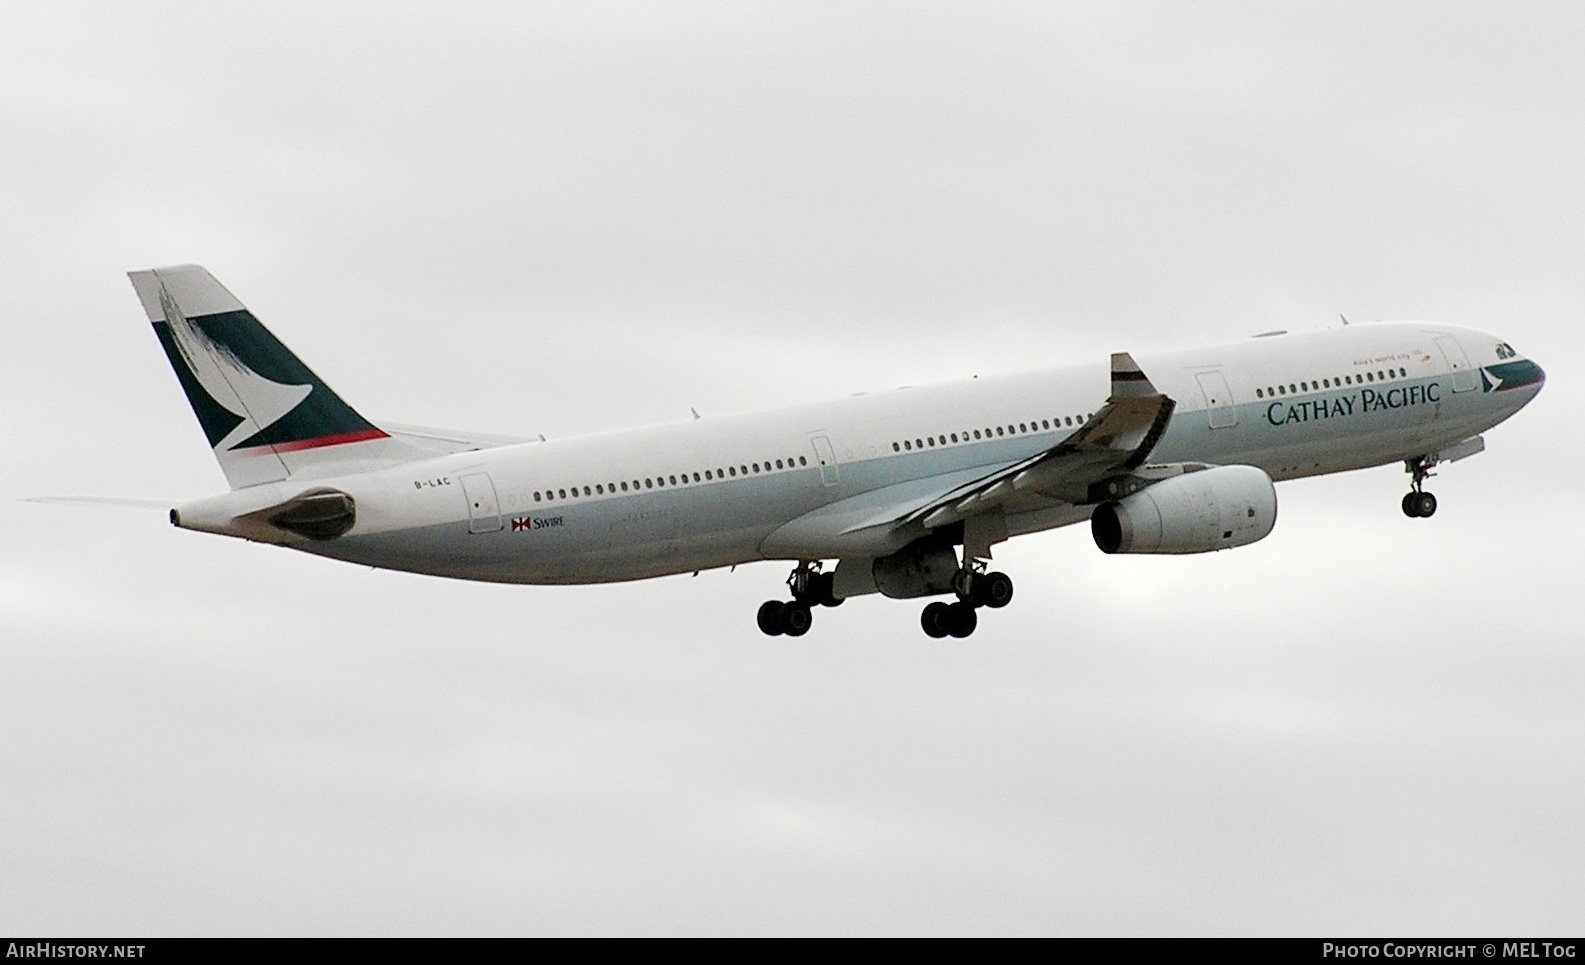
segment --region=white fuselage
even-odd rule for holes
[[[332,542],[282,541],[308,552],[385,568],[496,582],[565,584],[629,580],[768,559],[805,560],[884,556],[926,533],[922,527],[885,527],[904,508],[940,492],[943,479],[972,479],[1054,447],[1108,400],[1107,366],[1089,364],[863,395],[828,403],[458,453],[376,471],[256,486],[181,509],[187,526],[280,501],[320,484],[350,494],[357,502],[356,526]],[[1136,358],[1155,388],[1178,403],[1169,426],[1148,461],[1254,465],[1279,480],[1368,467],[1435,453],[1500,423],[1536,395],[1540,380],[1509,386],[1490,373],[1520,365],[1497,337],[1470,329],[1435,324],[1383,323],[1298,335],[1281,335]],[[1092,508],[1030,492],[1004,508],[1008,536],[1087,520]]]

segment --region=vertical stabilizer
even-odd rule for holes
[[[312,477],[367,470],[432,455],[393,438],[352,409],[256,319],[248,309],[202,267],[189,265],[128,273],[133,286],[232,489],[297,477]]]

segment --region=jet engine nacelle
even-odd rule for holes
[[[1092,534],[1098,547],[1106,553],[1185,554],[1209,552],[1253,543],[1267,536],[1275,526],[1277,506],[1274,485],[1268,474],[1255,467],[1233,465],[1206,469],[1164,479],[1123,499],[1098,506],[1091,518]]]

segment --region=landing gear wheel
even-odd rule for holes
[[[954,638],[966,638],[972,634],[977,626],[977,614],[973,605],[964,602],[947,605],[947,612],[945,622],[947,632]]]
[[[775,600],[770,600],[761,605],[757,614],[757,621],[760,631],[769,636],[778,636],[784,632],[781,625],[781,613],[785,603]]]
[[[1418,494],[1412,491],[1405,494],[1401,503],[1401,507],[1404,515],[1410,518],[1417,518],[1418,514],[1416,504]]]
[[[924,608],[921,618],[921,624],[924,631],[928,636],[938,639],[945,637],[951,632],[952,620],[951,608],[948,604],[937,601],[929,604]]]
[[[782,632],[791,637],[798,637],[807,633],[812,625],[812,615],[810,609],[807,605],[797,602],[792,602],[781,605],[779,616],[779,625]]]
[[[1437,510],[1437,498],[1429,492],[1419,492],[1411,494],[1414,498],[1414,515],[1420,518],[1430,518]]]
[[[973,583],[973,604],[998,609],[1009,604],[1013,596],[1013,584],[1010,578],[998,571],[980,575]]]

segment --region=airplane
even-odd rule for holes
[[[810,630],[814,610],[870,593],[903,600],[929,598],[920,625],[930,638],[964,638],[976,631],[980,610],[1005,608],[1014,596],[1012,579],[990,568],[993,546],[1015,536],[1088,521],[1098,550],[1111,554],[1196,554],[1248,545],[1272,533],[1278,513],[1274,482],[1402,462],[1412,479],[1401,509],[1410,519],[1431,517],[1438,501],[1423,485],[1434,467],[1484,451],[1483,434],[1524,407],[1544,386],[1545,372],[1494,334],[1440,323],[1384,322],[1303,333],[1269,332],[1243,341],[1151,355],[1112,354],[1109,371],[1086,364],[860,395],[838,401],[557,439],[524,439],[372,423],[341,399],[204,268],[189,265],[129,272],[136,293],[231,489],[169,510],[171,524],[380,568],[468,580],[526,584],[586,584],[636,580],[769,560],[791,562],[787,598],[766,601],[755,616],[763,634],[799,637]]]

